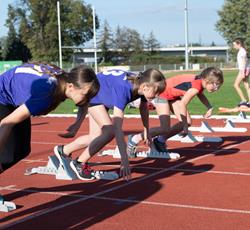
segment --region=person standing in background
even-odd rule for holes
[[[241,106],[250,107],[250,91],[249,82],[248,78],[249,78],[250,69],[248,63],[247,53],[246,48],[242,39],[238,38],[233,41],[233,47],[238,50],[237,57],[237,62],[239,71],[237,76],[234,82],[234,87],[239,96],[241,100],[242,101],[238,104],[239,108]],[[240,83],[243,82],[245,90],[246,90],[248,100],[247,100],[242,91],[240,87]]]

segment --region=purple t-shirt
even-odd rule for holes
[[[53,71],[53,67],[42,65],[27,64],[18,66],[11,69],[0,75],[0,104],[5,105],[10,105],[16,107],[25,104],[32,116],[42,114],[51,105],[53,101],[53,94],[57,84],[57,79],[45,73],[44,68],[46,67]]]
[[[92,105],[96,105],[101,104],[108,108],[112,108],[116,107],[122,110],[124,110],[127,104],[132,101],[132,91],[133,87],[131,83],[127,80],[127,76],[130,75],[134,75],[133,73],[124,71],[122,70],[108,70],[110,71],[101,72],[97,74],[97,77],[99,81],[100,85],[100,89],[97,95],[90,100],[90,104]]]

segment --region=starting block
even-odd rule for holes
[[[16,209],[16,206],[14,202],[4,201],[4,199],[1,195],[0,197],[0,212],[8,212],[12,211]]]
[[[180,158],[180,154],[171,152],[159,152],[153,149],[149,149],[148,151],[144,151],[138,152],[136,153],[136,157],[149,158],[158,158],[171,159],[175,159],[175,160]],[[113,149],[105,150],[100,153],[99,156],[104,156],[106,155],[113,156],[113,158],[121,158],[121,156],[118,148],[117,145],[115,149]]]
[[[189,132],[187,136],[183,137],[182,136],[178,134],[168,139],[168,141],[179,141],[183,143],[187,143],[204,142],[221,142],[223,141],[222,138],[218,137],[210,137],[198,136],[194,136]]]
[[[247,130],[247,128],[236,128],[232,120],[227,120],[226,123],[227,124],[223,127],[211,127],[206,121],[202,121],[201,126],[199,127],[189,127],[189,130],[192,131],[198,131],[203,133],[220,132],[246,132]]]
[[[250,123],[250,119],[247,117],[245,112],[240,112],[238,116],[235,118],[231,118],[227,120],[230,120],[235,123]]]
[[[73,180],[78,179],[77,175],[75,173],[71,168],[68,161],[67,167],[63,167],[56,156],[49,156],[49,160],[46,166],[43,166],[31,168],[26,169],[25,173],[23,174],[27,175],[40,174],[51,175],[55,175],[56,179],[63,180]],[[115,172],[95,171],[94,174],[95,178],[98,179],[111,180],[115,180],[119,178],[119,175]]]
[[[191,131],[197,131],[205,133],[209,133],[214,132],[213,128],[207,123],[209,122],[203,121],[202,122],[200,127],[189,127],[188,129]]]

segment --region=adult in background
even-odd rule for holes
[[[241,100],[242,101],[238,104],[239,108],[241,106],[250,107],[250,96],[249,77],[250,71],[248,61],[246,48],[242,39],[238,38],[233,41],[233,47],[238,50],[237,57],[237,62],[239,71],[234,83],[234,87],[239,96]],[[240,87],[240,83],[243,82],[247,95],[247,100],[243,93]]]

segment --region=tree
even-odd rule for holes
[[[2,58],[5,60],[22,60],[23,62],[27,62],[31,57],[30,51],[29,50],[26,45],[22,42],[20,35],[18,33],[15,28],[15,11],[13,7],[9,5],[8,8],[8,18],[6,21],[6,26],[9,28],[7,37],[6,38],[2,38]]]
[[[116,30],[114,42],[115,46],[116,49],[120,49],[125,53],[131,52],[135,52],[137,53],[142,51],[143,47],[143,41],[140,36],[140,35],[136,30],[125,27],[121,28],[118,26]]]
[[[30,50],[34,59],[38,60],[51,61],[58,60],[58,32],[56,0],[21,0],[19,7],[15,8],[16,16],[15,20],[17,21],[19,26],[21,39],[27,46]],[[61,28],[62,42],[62,46],[77,46],[83,44],[88,41],[93,37],[92,20],[93,22],[91,5],[86,5],[80,0],[61,0],[60,3]],[[96,27],[99,28],[99,22],[96,15]],[[68,56],[65,50],[63,57]]]
[[[155,37],[153,33],[153,31],[151,31],[148,38],[146,38],[144,44],[145,48],[149,50],[151,54],[154,54],[156,49],[160,47],[160,44]]]
[[[250,47],[250,10],[249,12],[250,5],[250,1],[248,0],[225,0],[225,2],[222,8],[218,13],[219,15],[219,19],[216,24],[216,28],[228,43],[229,44],[231,44],[234,39],[239,37],[245,40],[247,47]]]
[[[103,62],[110,62],[112,58],[112,54],[111,54],[110,50],[112,46],[113,41],[112,38],[112,32],[109,25],[107,21],[105,19],[104,23],[103,28],[100,33],[99,38],[98,45],[99,47],[102,51],[102,56]]]

